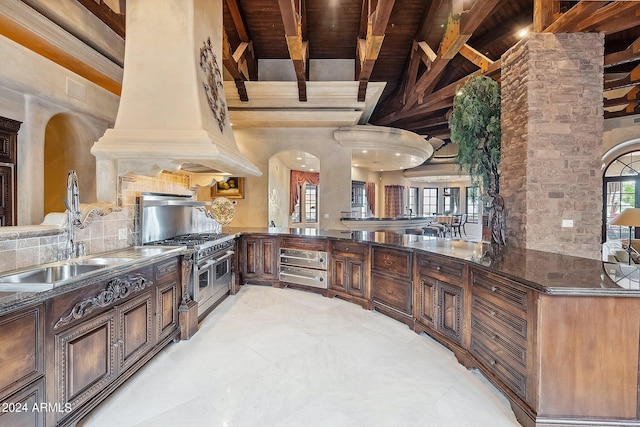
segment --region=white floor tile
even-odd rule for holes
[[[404,325],[380,314],[336,298],[330,299],[308,292],[259,286],[243,286],[238,295],[229,297],[200,324],[198,333],[190,340],[170,345],[80,423],[86,427],[118,426],[307,427],[413,426],[442,427],[519,427],[505,397],[476,371],[468,371],[458,363],[452,353],[425,335],[417,335]]]

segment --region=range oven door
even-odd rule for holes
[[[206,300],[210,299],[213,295],[213,286],[214,276],[212,267],[215,262],[215,257],[207,257],[197,263],[195,284],[193,292],[193,299],[197,302],[199,307],[203,305]]]
[[[213,265],[213,296],[216,301],[230,291],[231,281],[231,263],[234,252],[230,250],[217,255],[215,263]]]

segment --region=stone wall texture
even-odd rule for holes
[[[502,56],[502,134],[501,193],[505,200],[507,225],[507,245],[597,259],[601,259],[602,183],[600,162],[603,133],[603,68],[604,38],[602,34],[588,33],[556,34],[532,33]],[[573,227],[562,227],[562,219],[573,221]]]

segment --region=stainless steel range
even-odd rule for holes
[[[194,254],[193,271],[190,277],[187,289],[192,299],[198,303],[198,316],[200,317],[230,293],[232,279],[232,266],[234,251],[234,235],[216,232],[207,232],[201,233],[195,232],[194,216],[196,208],[202,207],[206,203],[195,201],[191,196],[184,196],[153,193],[142,193],[138,200],[138,217],[141,240],[141,244],[148,245],[176,246],[181,245],[186,246]]]

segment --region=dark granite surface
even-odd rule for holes
[[[498,251],[492,251],[490,245],[460,240],[415,235],[399,234],[391,231],[381,232],[326,230],[291,228],[234,228],[233,233],[248,233],[302,236],[312,238],[329,238],[368,243],[433,253],[467,261],[473,266],[501,275],[543,293],[561,295],[591,295],[640,297],[640,290],[627,288],[613,281],[606,273],[602,261],[540,251],[503,247]]]
[[[159,261],[180,255],[185,251],[186,247],[132,247],[118,250],[76,259],[73,261],[78,262],[85,258],[98,257],[131,257],[132,260],[87,274],[59,283],[54,283],[42,286],[44,290],[37,292],[30,292],[2,291],[0,286],[0,316],[31,306],[41,303],[53,296],[68,292],[81,287],[117,276],[128,271],[141,268]],[[53,263],[40,266],[35,266],[13,271],[16,272],[38,268],[59,263]],[[1,276],[11,274],[14,272],[3,272]]]
[[[354,218],[348,217],[340,218],[341,221],[409,221],[422,220],[429,221],[434,219],[434,216],[425,216],[427,217],[421,216],[422,217],[414,216],[409,217],[407,216],[402,216],[398,217],[358,217]]]

